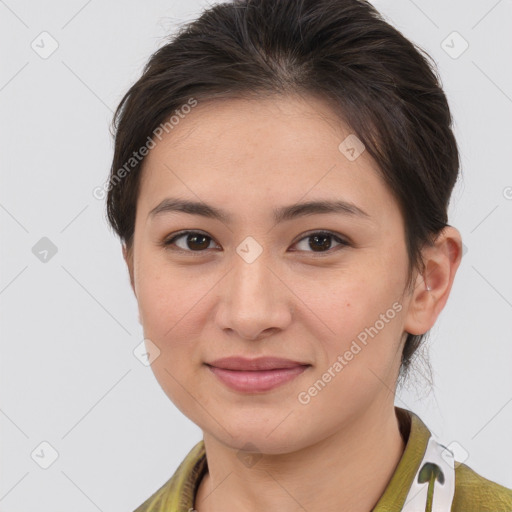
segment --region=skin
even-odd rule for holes
[[[408,264],[403,221],[396,201],[377,173],[377,167],[367,151],[351,162],[337,146],[351,133],[322,99],[293,96],[257,99],[234,99],[199,103],[146,157],[138,200],[133,247],[123,249],[145,336],[158,346],[160,354],[151,365],[157,380],[172,402],[203,431],[209,472],[201,482],[194,506],[200,512],[224,510],[266,511],[368,511],[377,503],[405,450],[394,409],[394,397],[405,333],[422,334],[432,327],[447,301],[462,252],[460,232],[449,226],[423,254],[427,275],[416,274],[412,294],[405,291]],[[312,365],[294,380],[268,392],[247,394],[228,389],[203,363],[231,355],[251,357],[274,355]],[[309,389],[350,347],[353,340],[398,301],[402,308],[307,405],[298,402],[298,394]],[[308,200],[341,198],[368,212],[368,219],[339,213],[315,214],[275,223],[271,215],[273,208]],[[169,212],[151,219],[147,213],[169,196],[199,201],[227,210],[233,218],[230,223],[181,212]],[[208,236],[202,252],[184,236],[166,249],[161,243],[174,233],[184,229],[199,230]],[[310,247],[311,233],[324,229],[352,242],[345,247],[332,238],[323,253]],[[235,250],[248,235],[262,247],[262,254],[249,264]],[[254,465],[245,465],[237,455],[247,442],[254,444],[258,459]]]

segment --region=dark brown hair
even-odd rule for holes
[[[339,117],[363,143],[366,149],[377,163],[382,176],[398,203],[405,222],[405,236],[409,259],[408,290],[413,290],[413,269],[424,272],[421,251],[424,244],[430,244],[447,224],[447,212],[451,193],[458,176],[459,160],[457,144],[451,128],[452,118],[433,59],[383,19],[371,4],[363,0],[237,0],[210,7],[196,20],[180,28],[170,41],[155,52],[146,65],[140,78],[123,97],[115,113],[112,126],[115,144],[107,197],[107,219],[130,252],[132,247],[142,158],[134,159],[132,155],[155,139],[155,132],[172,114],[191,102],[225,98],[296,94],[314,95],[327,99]],[[401,378],[406,374],[413,356],[425,335],[408,334],[402,355]]]

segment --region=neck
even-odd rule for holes
[[[204,441],[208,464],[208,472],[201,482],[196,497],[194,507],[197,512],[214,512],[220,510],[244,510],[250,512],[264,512],[271,510],[290,512],[300,510],[330,512],[370,512],[383,493],[393,474],[405,448],[393,404],[381,408],[376,403],[372,409],[368,409],[363,416],[349,422],[332,435],[299,451],[276,455],[263,454],[254,466],[246,467],[237,456],[237,450],[227,446],[205,432]]]

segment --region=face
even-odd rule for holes
[[[376,166],[367,151],[351,154],[338,147],[351,133],[321,99],[282,97],[278,99],[213,101],[199,104],[159,141],[146,157],[138,199],[133,252],[127,257],[144,334],[161,352],[151,365],[157,380],[172,402],[204,431],[233,448],[240,448],[249,440],[265,453],[283,453],[312,445],[386,401],[392,404],[409,305],[405,290],[408,264],[403,221],[397,203],[377,173]],[[205,364],[231,355],[252,358],[270,355],[309,365],[294,378],[270,390],[243,391],[232,389]],[[225,217],[206,216],[195,210],[154,209],[167,199],[196,202],[222,212]],[[305,202],[346,202],[344,209],[294,208]],[[275,217],[277,211],[288,213]]]

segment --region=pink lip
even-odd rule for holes
[[[285,359],[266,357],[254,359],[248,359],[240,357],[218,359],[206,366],[225,384],[236,391],[247,392],[262,392],[271,390],[293,379],[307,369],[310,365]]]

